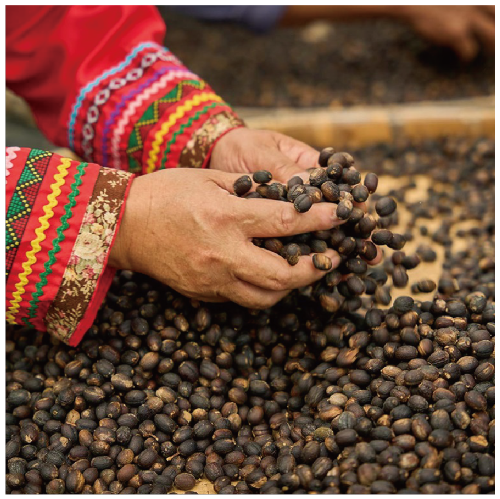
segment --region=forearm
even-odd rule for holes
[[[290,5],[287,9],[281,21],[281,26],[300,26],[316,20],[339,21],[348,21],[360,19],[364,19],[384,17],[398,18],[404,14],[405,6],[364,5],[360,6],[356,5],[337,5],[331,6],[321,5],[323,6]]]
[[[129,173],[103,168],[96,164],[74,161],[46,151],[13,147],[7,149],[6,222],[6,316],[9,323],[33,326],[75,346],[91,325],[114,275],[113,269],[107,266],[108,256],[121,221],[124,205],[133,176]]]
[[[165,32],[163,21],[153,7],[98,6],[94,7],[69,6],[65,7],[26,7],[8,8],[7,14],[7,85],[25,98],[32,109],[42,131],[56,144],[69,147],[85,160],[95,162],[103,166],[143,173],[179,166],[202,167],[207,166],[213,145],[225,132],[243,124],[230,107],[201,79],[186,68],[162,43]],[[28,19],[22,20],[25,11]]]

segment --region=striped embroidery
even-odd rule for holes
[[[40,274],[40,279],[36,286],[36,290],[30,303],[29,317],[33,319],[36,315],[38,303],[44,287],[48,283],[47,278],[52,272],[52,267],[56,260],[57,253],[61,250],[60,243],[62,243],[65,237],[64,232],[70,227],[68,222],[72,216],[72,209],[76,204],[76,198],[80,193],[79,188],[82,183],[82,178],[89,163],[80,163],[77,167],[77,173],[74,181],[71,187],[71,192],[68,197],[68,202],[65,207],[65,213],[61,218],[61,223],[57,230],[57,237],[53,240],[52,248],[48,253],[48,260],[44,265],[45,271]],[[25,317],[25,323],[28,324],[28,319]]]
[[[78,112],[87,93],[88,93],[97,85],[106,78],[113,75],[127,67],[139,52],[147,48],[163,49],[160,45],[154,42],[144,42],[135,47],[127,57],[121,63],[106,71],[98,77],[81,89],[77,100],[73,106],[68,126],[68,141],[70,149],[74,149],[74,128]]]
[[[32,149],[25,164],[9,204],[6,216],[6,274],[8,278],[31,213],[43,179],[53,153]]]
[[[228,107],[224,102],[214,102],[194,114],[186,123],[181,125],[179,129],[173,134],[171,138],[167,143],[166,148],[161,161],[160,169],[164,169],[167,161],[167,157],[173,144],[174,144],[178,136],[182,134],[186,128],[189,128],[193,123],[195,121],[201,118],[201,116],[208,112],[208,111],[217,107],[223,106]]]
[[[181,105],[177,107],[175,111],[170,114],[168,120],[163,123],[160,129],[156,132],[154,141],[153,141],[147,162],[147,173],[151,173],[155,170],[155,166],[158,159],[158,155],[160,152],[160,146],[162,143],[164,138],[175,123],[196,106],[200,105],[201,103],[209,101],[222,102],[222,99],[213,92],[207,92],[195,96]]]
[[[20,308],[20,304],[28,281],[27,277],[31,274],[33,265],[37,260],[36,256],[41,250],[40,243],[46,239],[45,232],[49,227],[48,220],[54,216],[53,209],[58,203],[57,197],[61,194],[60,188],[64,183],[69,169],[71,165],[71,160],[67,158],[62,158],[61,163],[57,168],[59,173],[54,176],[55,181],[51,186],[51,192],[47,197],[47,204],[43,207],[44,215],[39,218],[40,226],[35,230],[36,238],[31,243],[31,249],[26,255],[27,261],[22,263],[23,271],[18,277],[19,281],[15,287],[16,289],[10,302],[11,304],[6,315],[8,321],[14,322],[14,318]]]
[[[13,168],[14,164],[13,165],[13,161],[17,156],[16,152],[21,150],[20,149],[19,147],[13,146],[15,147],[7,147],[6,150],[6,177],[10,176],[10,172],[9,170]],[[7,184],[7,180],[6,178],[6,182]]]
[[[112,100],[113,92],[134,84],[144,77],[146,71],[159,59],[162,61],[170,60],[177,61],[174,55],[164,55],[164,49],[156,52],[149,52],[144,55],[141,61],[140,65],[135,65],[125,74],[118,78],[111,80],[108,85],[103,87],[94,97],[91,105],[87,110],[85,123],[82,128],[82,139],[80,147],[86,157],[90,159],[93,152],[93,143],[96,133],[93,125],[99,121],[101,112],[99,108],[101,107],[105,108],[107,102]],[[164,69],[175,69],[179,66],[169,66]]]
[[[183,99],[188,101],[190,92],[183,90],[192,87],[198,92],[206,86],[204,81],[197,79],[195,80],[183,80],[161,97],[153,102],[143,113],[141,117],[137,120],[129,136],[126,151],[127,158],[130,171],[137,172],[142,172],[143,166],[143,152],[144,146],[148,139],[148,135],[156,126],[158,122],[171,112],[175,108],[174,104],[178,104]]]
[[[122,135],[124,134],[125,130],[129,123],[131,118],[136,112],[139,107],[153,95],[161,90],[171,81],[176,78],[189,78],[194,79],[198,77],[189,71],[173,71],[163,77],[129,103],[127,108],[118,122],[114,129],[111,141],[111,146],[114,166],[117,170],[122,168],[119,147]]]
[[[165,66],[156,71],[151,78],[148,79],[136,88],[132,89],[128,94],[124,95],[104,124],[104,128],[102,134],[102,143],[101,147],[102,159],[102,166],[108,166],[108,156],[107,149],[108,135],[110,132],[111,127],[123,109],[129,101],[144,90],[149,87],[161,76],[166,72],[178,68],[175,66]]]

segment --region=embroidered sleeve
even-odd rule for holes
[[[9,323],[33,326],[42,331],[46,331],[70,345],[76,345],[91,325],[114,275],[114,270],[105,265],[120,222],[126,196],[134,174],[100,167],[96,164],[75,161],[46,151],[11,147],[6,150],[6,314]]]
[[[162,44],[166,28],[156,9],[150,6],[67,6],[37,7],[17,6],[7,8],[7,81],[9,86],[28,101],[43,132],[56,144],[69,147],[83,159],[108,167],[140,173],[149,173],[162,168],[207,166],[211,151],[217,140],[230,130],[243,125],[232,109],[201,79],[189,70]]]

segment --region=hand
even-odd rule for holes
[[[272,173],[274,181],[285,183],[293,176],[298,175],[307,180],[309,176],[306,170],[318,166],[319,152],[304,143],[279,133],[265,130],[254,130],[246,128],[239,128],[229,132],[218,141],[213,150],[210,162],[210,169],[236,173],[250,173],[260,170],[267,170]]]
[[[450,47],[465,61],[471,61],[477,54],[481,44],[487,50],[493,53],[495,45],[495,6],[403,6],[394,8],[394,14],[410,24],[419,34],[436,44]]]
[[[336,204],[316,203],[309,212],[301,214],[295,211],[293,204],[263,199],[245,199],[231,195],[234,182],[240,175],[208,170],[176,169],[160,171],[134,179],[126,205],[123,219],[109,257],[109,266],[131,270],[146,274],[168,285],[186,296],[205,301],[222,301],[231,300],[249,308],[269,308],[293,289],[311,284],[326,274],[314,267],[311,255],[301,257],[298,265],[290,266],[281,256],[256,246],[251,242],[253,237],[279,237],[332,228],[343,223],[336,218]],[[325,254],[331,259],[334,267],[338,266],[340,259],[336,251],[328,250]]]

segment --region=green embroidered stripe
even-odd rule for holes
[[[160,103],[176,102],[180,100],[182,96],[182,91],[184,87],[189,86],[199,89],[203,89],[205,85],[203,81],[195,80],[184,80],[159,98],[151,103],[134,125],[133,131],[129,137],[128,145],[126,150],[127,154],[143,148],[142,139],[139,130],[142,127],[146,125],[153,125],[157,123],[159,119],[158,111],[158,107]]]
[[[129,160],[129,172],[139,174],[143,173],[142,172],[142,166],[135,158],[131,157]]]
[[[160,169],[164,169],[167,158],[169,152],[171,147],[175,141],[178,135],[182,134],[186,128],[187,128],[196,120],[200,119],[200,117],[211,109],[220,106],[227,106],[226,102],[215,102],[206,106],[193,115],[186,123],[181,125],[179,129],[173,134],[171,139],[168,141],[166,149],[164,152],[160,166]]]
[[[205,87],[205,82],[201,80],[183,80],[174,87],[157,99],[151,103],[136,122],[128,138],[126,152],[130,170],[133,166],[131,162],[133,158],[131,155],[133,152],[141,150],[143,147],[140,131],[141,127],[147,124],[154,125],[158,122],[159,118],[158,111],[158,107],[160,103],[176,102],[182,98],[182,91],[185,86],[191,86],[200,90]],[[142,172],[142,167],[138,170]]]
[[[82,178],[85,174],[85,170],[89,163],[80,163],[77,168],[77,173],[74,181],[71,187],[71,191],[68,197],[68,202],[65,207],[65,212],[61,219],[61,224],[57,229],[57,236],[53,243],[53,247],[48,253],[49,259],[44,263],[45,271],[40,275],[40,279],[36,286],[36,290],[30,303],[29,317],[33,319],[36,315],[38,302],[42,293],[43,287],[47,285],[47,278],[52,272],[52,266],[56,261],[56,255],[61,249],[60,244],[65,238],[64,232],[69,228],[68,220],[73,216],[72,209],[76,204],[76,197],[80,194],[79,187],[82,183]],[[27,325],[30,325],[28,320],[25,316],[24,320]]]

